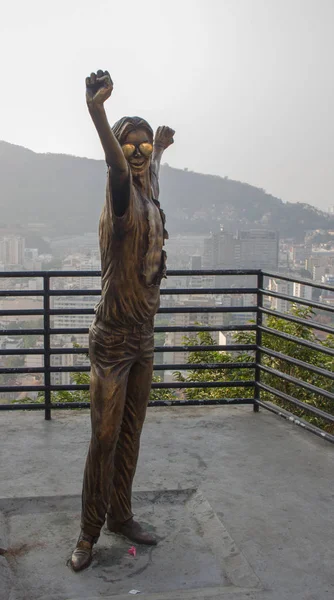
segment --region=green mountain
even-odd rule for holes
[[[58,154],[38,154],[22,147],[0,141],[0,228],[7,224],[30,228],[29,223],[46,223],[45,234],[55,236],[96,231],[105,192],[106,167],[103,161]],[[163,165],[161,171],[161,203],[166,213],[170,233],[207,233],[218,230],[221,223],[228,232],[238,229],[262,228],[277,229],[282,237],[291,237],[302,239],[306,230],[315,229],[334,229],[334,217],[306,204],[296,203],[285,203],[259,188],[226,178],[176,169]]]

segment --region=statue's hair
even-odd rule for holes
[[[120,145],[122,145],[128,134],[132,131],[138,129],[144,129],[148,133],[150,141],[153,142],[154,133],[151,127],[148,122],[144,119],[139,117],[123,117],[113,125],[112,130]]]

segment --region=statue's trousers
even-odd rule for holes
[[[90,329],[89,340],[89,348],[91,364],[91,373],[90,386],[92,435],[86,462],[83,482],[81,527],[86,533],[98,537],[108,511],[113,521],[123,522],[132,517],[131,502],[132,484],[136,468],[140,443],[140,437],[145,417],[152,380],[154,346],[153,319],[143,325],[125,328],[114,327],[95,321]]]

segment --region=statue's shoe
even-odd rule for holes
[[[84,533],[82,530],[78,539],[76,547],[73,552],[71,558],[70,563],[74,571],[80,571],[88,567],[92,560],[92,553],[93,545],[98,540],[94,537]]]
[[[107,529],[112,532],[117,534],[122,535],[131,541],[138,544],[153,545],[157,545],[157,539],[143,529],[139,523],[132,518],[122,523],[113,521],[109,514],[107,516]]]

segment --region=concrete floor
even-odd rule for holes
[[[0,561],[0,600],[33,600],[126,599],[131,590],[139,590],[141,597],[151,600],[203,599],[246,600],[321,600],[334,598],[334,509],[334,446],[325,441],[264,410],[255,415],[250,407],[232,407],[150,409],[142,436],[142,447],[134,488],[134,507],[139,519],[155,530],[160,541],[156,548],[137,548],[136,558],[128,554],[130,543],[104,532],[96,548],[93,563],[87,571],[76,575],[65,565],[79,530],[80,498],[83,468],[90,435],[89,415],[87,411],[54,411],[52,422],[44,422],[43,413],[30,412],[4,413],[0,414],[1,458],[0,487]]]

